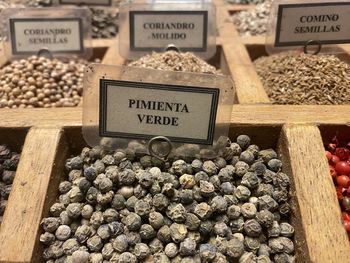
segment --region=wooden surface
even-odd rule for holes
[[[103,60],[103,63],[109,65],[121,65],[125,64],[125,59],[119,55],[119,44],[118,37],[114,43],[113,41],[113,45],[109,46],[109,48],[106,53]]]
[[[0,230],[0,262],[32,262],[34,250],[33,249],[37,239],[45,201],[48,194],[48,189],[50,181],[50,176],[55,168],[55,159],[57,146],[61,138],[61,128],[55,128],[43,129],[37,128],[32,128],[29,132],[26,138],[10,196],[9,197],[8,203]],[[59,156],[65,156],[63,149]]]
[[[323,144],[319,129],[315,126],[305,125],[286,125],[283,130],[284,136],[285,149],[289,149],[284,154],[284,158],[289,158],[290,171],[293,176],[295,195],[301,218],[297,218],[301,224],[305,234],[307,251],[303,250],[299,251],[305,258],[305,262],[326,263],[332,262],[336,263],[349,262],[350,254],[350,250],[349,241],[341,222],[341,213],[336,196],[334,186],[329,171],[327,161],[325,157]],[[302,257],[299,257],[300,262],[304,261]]]
[[[350,105],[346,105],[334,106],[330,105],[321,107],[316,105],[315,106],[307,105],[303,106],[267,105],[241,105],[237,104],[233,106],[231,117],[231,123],[253,125],[282,125],[285,123],[308,124],[348,125],[350,125],[350,119],[347,113],[350,112]],[[75,107],[73,108],[61,108],[39,109],[0,109],[0,115],[7,118],[0,118],[0,127],[7,128],[17,128],[15,127],[29,128],[33,126],[46,127],[53,127],[57,126],[68,127],[78,127],[82,125],[82,107]]]
[[[264,37],[239,37],[229,19],[229,13],[246,7],[224,6],[224,0],[214,0],[217,7],[217,16],[219,36],[218,41],[220,50],[213,63],[220,65],[223,71],[230,74],[236,85],[238,104],[234,105],[231,116],[230,135],[234,138],[237,134],[245,133],[251,136],[254,142],[263,147],[277,147],[284,163],[284,171],[292,176],[291,202],[293,209],[292,222],[296,229],[295,237],[297,262],[330,263],[348,263],[350,256],[350,246],[341,222],[340,211],[333,184],[328,172],[328,167],[324,154],[323,142],[317,125],[321,125],[321,130],[325,140],[339,127],[347,133],[350,128],[350,106],[297,106],[271,105],[252,63],[250,56],[257,56],[260,51],[255,48],[264,45],[265,41]],[[42,262],[42,246],[38,240],[41,233],[39,224],[42,218],[48,215],[48,210],[57,196],[57,186],[62,177],[64,161],[69,154],[77,154],[84,143],[81,133],[82,119],[82,107],[70,108],[40,109],[0,109],[0,142],[10,138],[18,150],[22,148],[20,144],[25,140],[19,165],[9,201],[0,230],[0,262]],[[100,53],[105,49],[103,64],[122,65],[126,62],[119,54],[118,38],[109,40],[94,40],[93,45]],[[19,140],[17,144],[15,139],[18,135]]]
[[[243,44],[241,44],[239,38],[234,38],[236,39],[232,39],[232,43],[227,43],[223,44],[223,51],[227,60],[229,65],[230,73],[234,81],[236,87],[236,91],[239,103],[243,104],[270,103],[269,99],[251,61],[248,53],[246,49]]]

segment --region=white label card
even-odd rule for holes
[[[162,51],[171,43],[183,51],[200,52],[205,52],[207,49],[208,23],[208,11],[130,11],[129,15],[130,23],[130,51]]]
[[[317,41],[321,44],[333,44],[350,43],[350,3],[344,2],[325,2],[321,3],[286,4],[278,5],[278,10],[275,45],[277,47],[292,46],[305,45],[307,42],[312,40]]]
[[[213,143],[215,124],[220,90],[215,88],[208,88],[158,84],[137,82],[100,79],[100,105],[99,132],[101,137],[112,137],[136,139],[149,139],[160,135],[168,137],[171,141],[176,142],[210,145]]]
[[[84,53],[83,38],[84,40],[82,20],[78,18],[15,18],[10,20],[10,28],[12,52],[15,55],[37,54],[41,50],[46,49],[53,53]]]
[[[112,4],[112,0],[59,0],[59,4],[64,5],[73,5],[71,4],[78,5],[82,4],[85,5],[89,5],[106,6],[111,6]]]

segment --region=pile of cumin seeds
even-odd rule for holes
[[[311,105],[331,105],[350,104],[350,66],[333,55],[306,55],[304,54],[298,55],[286,52],[265,57],[258,58],[254,63],[258,74],[263,82],[267,94],[274,104]]]

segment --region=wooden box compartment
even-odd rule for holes
[[[8,128],[0,128],[0,145],[6,145],[9,147],[11,151],[21,154],[23,146],[28,129],[24,128],[12,128],[14,129]],[[6,206],[5,211],[8,210]],[[1,222],[0,224],[0,230],[1,228]]]
[[[255,73],[253,77],[248,75],[243,77],[248,85],[255,85],[260,94],[256,101],[257,102],[270,102],[260,77],[258,75],[255,68],[254,63],[255,60],[261,57],[269,55],[265,48],[264,38],[260,37],[249,37],[242,41],[245,45],[246,51],[248,55],[242,59],[237,63],[237,67],[243,69],[248,68]],[[348,52],[348,47],[340,45],[339,48],[345,52],[343,53],[335,54],[339,59],[347,63],[350,63],[350,56]],[[325,106],[319,105],[313,105],[319,107],[323,107]],[[310,107],[310,105],[301,105],[306,107]],[[241,89],[237,86],[237,90]],[[333,106],[339,106],[337,105],[330,105]]]
[[[29,167],[33,166],[34,173],[42,173],[39,177],[35,177],[24,187],[13,194],[10,199],[11,206],[17,206],[16,211],[10,209],[7,213],[0,234],[0,240],[8,240],[0,245],[0,262],[45,262],[42,258],[43,246],[38,240],[43,231],[39,226],[41,219],[49,215],[49,207],[58,199],[58,185],[65,178],[64,168],[65,160],[72,155],[77,155],[85,145],[81,132],[81,127],[68,128],[33,128],[29,131],[29,135],[23,150],[24,159],[21,168],[19,178],[16,178],[16,186],[20,185],[24,178],[28,176],[26,172]],[[253,142],[262,148],[273,148],[277,150],[284,163],[284,171],[292,178],[291,195],[292,212],[291,221],[295,228],[295,242],[297,262],[322,262],[312,260],[323,247],[316,248],[309,242],[311,230],[320,229],[320,233],[330,231],[319,225],[310,227],[306,225],[308,215],[304,216],[300,211],[315,210],[312,206],[313,202],[305,202],[303,193],[299,191],[300,180],[305,179],[295,172],[293,165],[295,165],[293,153],[290,148],[294,143],[293,136],[299,135],[300,130],[294,131],[295,127],[283,127],[279,125],[252,125],[232,124],[230,130],[230,138],[235,139],[238,134],[246,134],[250,136]],[[13,247],[24,246],[14,254]],[[34,196],[30,194],[34,189],[38,190]],[[30,152],[35,146],[36,152]],[[20,214],[20,218],[14,219]],[[328,240],[324,240],[328,246]]]

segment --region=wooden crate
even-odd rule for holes
[[[230,137],[234,139],[237,134],[246,133],[252,137],[253,142],[263,147],[273,147],[277,149],[284,163],[284,171],[292,177],[292,189],[291,193],[293,209],[292,222],[296,229],[295,237],[297,262],[336,263],[349,262],[350,254],[349,242],[341,221],[341,215],[333,184],[329,174],[327,161],[325,157],[323,145],[336,130],[345,135],[350,128],[349,106],[295,106],[271,105],[266,93],[251,61],[252,52],[246,45],[261,45],[262,38],[243,38],[231,33],[232,27],[228,25],[228,13],[221,0],[214,0],[217,6],[219,38],[217,54],[208,62],[219,67],[222,72],[231,76],[236,85],[236,103],[232,109]],[[0,134],[0,142],[6,141],[17,150],[22,149],[22,154],[0,232],[0,262],[43,262],[41,256],[43,248],[39,241],[39,237],[42,232],[39,226],[41,219],[48,215],[48,208],[56,201],[58,184],[64,177],[63,168],[65,159],[72,154],[77,154],[85,144],[81,134],[82,120],[82,106],[73,108],[39,109],[0,109]],[[95,42],[95,47],[108,46],[103,60],[104,64],[124,65],[125,61],[118,53],[118,39]]]
[[[297,262],[348,262],[350,251],[347,236],[341,222],[340,209],[338,205],[332,180],[329,174],[327,161],[324,155],[322,136],[317,124],[322,122],[321,129],[324,139],[328,128],[332,132],[339,127],[345,128],[346,118],[338,118],[333,127],[326,123],[326,119],[319,121],[318,116],[309,117],[309,113],[303,111],[298,114],[291,112],[286,112],[281,116],[276,106],[266,105],[235,105],[232,113],[230,134],[231,138],[243,133],[250,135],[254,143],[262,147],[273,147],[277,149],[284,163],[284,170],[292,177],[293,181],[291,194],[293,207],[292,222],[296,229],[295,235]],[[42,231],[39,226],[41,219],[48,215],[48,208],[53,204],[57,197],[57,188],[64,175],[63,170],[65,159],[72,154],[77,154],[85,144],[81,134],[81,125],[82,112],[80,107],[72,109],[44,109],[10,110],[2,111],[9,118],[0,121],[0,126],[6,135],[17,127],[21,127],[23,139],[25,137],[22,153],[9,201],[0,230],[0,240],[7,240],[0,243],[0,262],[42,262],[41,255],[43,248],[38,239]]]

